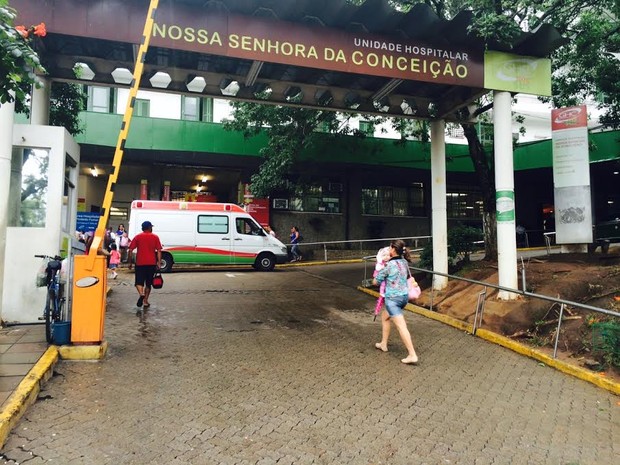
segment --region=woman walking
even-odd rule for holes
[[[418,360],[404,316],[403,309],[408,301],[408,289],[407,280],[409,276],[408,262],[410,261],[410,256],[403,240],[395,240],[391,242],[389,252],[390,258],[385,267],[379,271],[372,284],[379,285],[384,281],[386,282],[385,297],[385,308],[381,314],[382,326],[382,337],[381,342],[375,344],[376,348],[384,352],[388,352],[388,342],[392,321],[398,330],[400,337],[408,352],[408,356],[400,361],[405,364],[416,364]]]

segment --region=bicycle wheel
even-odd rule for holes
[[[45,309],[44,310],[45,327],[46,341],[51,344],[53,339],[52,330],[52,314],[56,305],[55,292],[50,287],[48,290]]]

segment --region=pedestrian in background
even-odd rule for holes
[[[135,286],[139,294],[139,298],[136,305],[140,307],[144,306],[146,308],[150,307],[149,298],[153,282],[153,278],[155,273],[159,268],[161,261],[161,251],[162,247],[159,237],[152,232],[153,224],[149,221],[144,221],[141,226],[143,232],[135,236],[131,241],[128,252],[129,269],[132,270],[133,250],[137,249],[136,259]]]
[[[291,229],[290,241],[291,245],[291,252],[292,258],[291,262],[301,261],[302,257],[299,248],[299,243],[302,237],[299,230],[298,226],[292,226]]]
[[[116,244],[112,243],[110,247],[109,265],[108,266],[112,273],[112,279],[117,279],[117,274],[116,269],[119,267],[121,258],[120,253],[117,249]]]
[[[416,364],[418,360],[404,316],[403,309],[408,301],[408,287],[407,280],[409,276],[409,267],[410,255],[403,240],[393,240],[390,245],[389,254],[390,258],[385,267],[379,271],[373,281],[373,285],[379,285],[385,281],[385,309],[381,312],[382,330],[382,337],[381,342],[376,343],[375,347],[384,352],[388,352],[388,342],[392,321],[399,332],[400,337],[408,352],[408,356],[400,361],[405,364]]]

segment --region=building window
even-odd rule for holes
[[[363,121],[359,121],[359,131],[363,134],[367,136],[372,137],[374,134],[374,126],[371,122],[362,120]]]
[[[381,187],[362,189],[362,213],[370,215],[395,216],[425,216],[424,199],[424,189],[422,183],[416,183],[411,187]]]
[[[309,186],[299,189],[293,196],[281,196],[273,201],[273,209],[303,212],[341,213],[341,184],[335,183],[330,183],[328,187],[318,186]]]
[[[186,120],[195,121],[199,121],[200,111],[200,97],[190,97],[184,95],[182,98],[182,119]]]
[[[204,98],[184,95],[182,98],[182,119],[192,121],[200,121],[213,122],[213,98]]]
[[[461,186],[463,187],[448,187],[447,198],[447,218],[472,219],[478,219],[482,218],[483,208],[482,194],[470,187]]]
[[[461,139],[465,138],[464,134],[464,130],[461,125],[451,124],[449,124],[446,131],[449,138]]]
[[[112,101],[113,94],[111,91],[112,89],[108,87],[88,86],[88,95],[87,110],[92,112],[111,113]]]
[[[214,122],[213,98],[201,98],[202,108],[202,121],[207,122]]]
[[[144,117],[149,117],[150,115],[150,100],[144,99],[136,99],[135,101],[134,110],[134,114],[135,116]]]

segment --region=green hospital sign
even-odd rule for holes
[[[487,51],[484,58],[484,87],[488,89],[547,96],[551,96],[551,63],[550,59],[514,55],[501,52]]]

